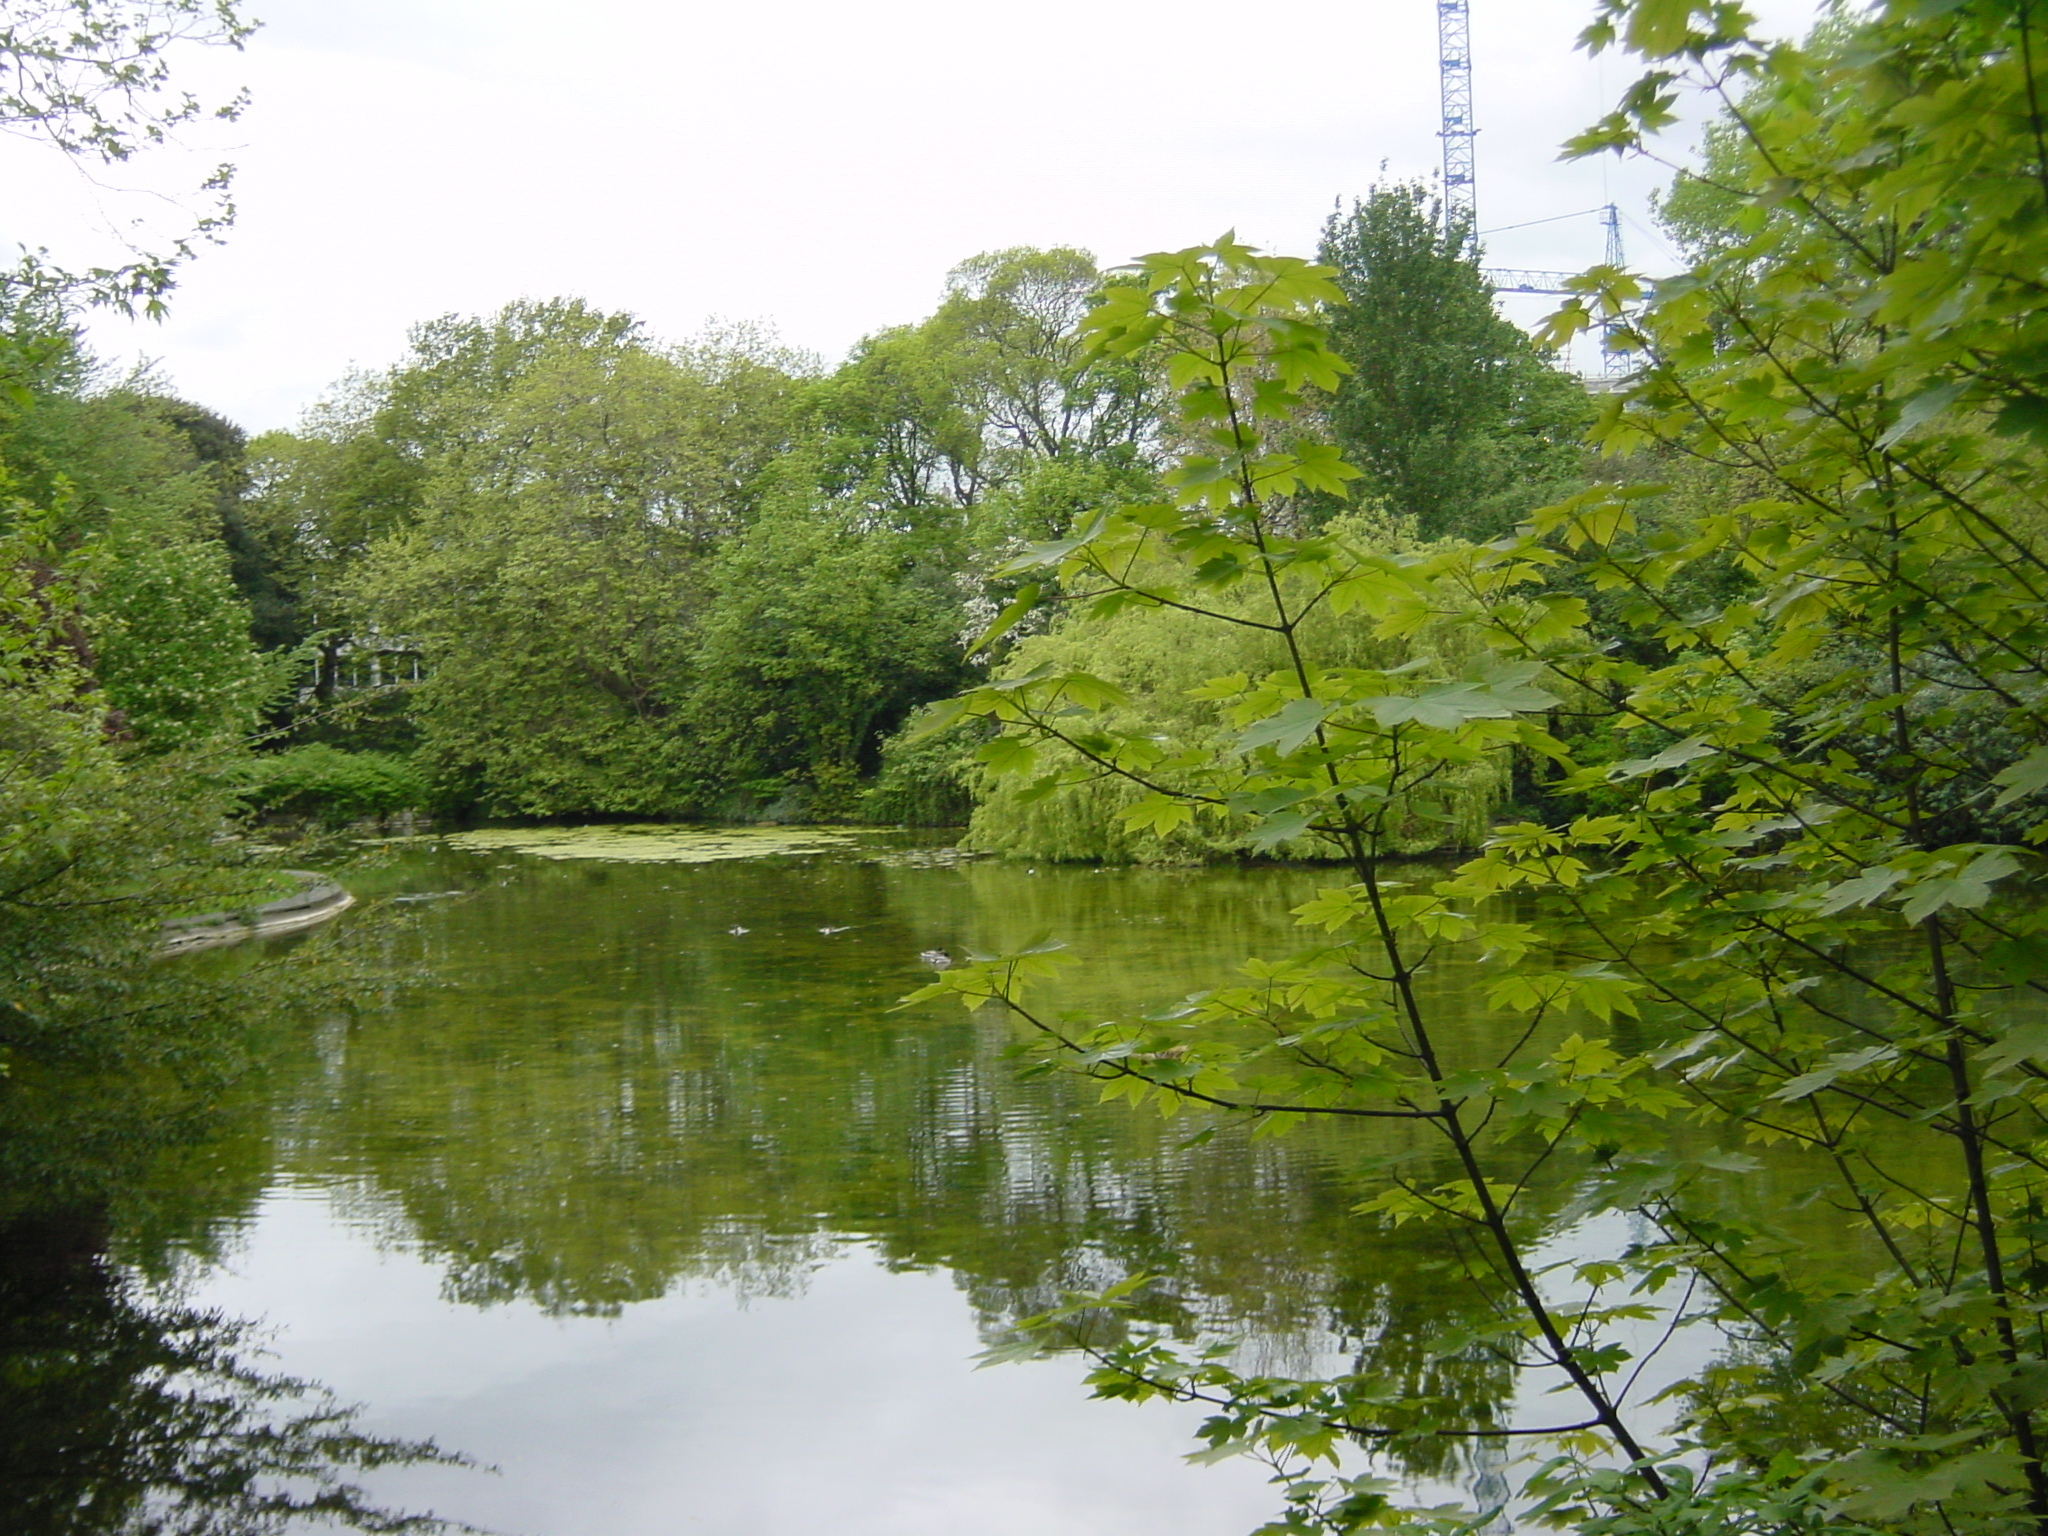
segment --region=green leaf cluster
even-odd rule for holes
[[[1330,275],[1233,242],[1146,258],[1091,322],[1105,354],[1160,348],[1177,399],[1167,496],[1092,515],[1020,560],[1091,621],[1163,609],[1277,646],[1282,660],[1207,683],[1230,733],[1185,746],[1114,727],[1128,691],[1078,661],[1013,668],[941,712],[998,726],[980,761],[1053,795],[1084,771],[1134,787],[1133,822],[1160,832],[1246,815],[1272,840],[1319,839],[1350,868],[1297,915],[1316,939],[1155,1017],[1069,1021],[1035,1003],[1023,955],[955,967],[932,989],[1011,1012],[1055,1061],[1163,1114],[1198,1105],[1273,1130],[1323,1117],[1406,1121],[1443,1151],[1451,1171],[1390,1166],[1362,1218],[1437,1229],[1500,1320],[1478,1343],[1554,1390],[1555,1416],[1479,1425],[1368,1369],[1311,1381],[1253,1376],[1144,1332],[1097,1347],[1100,1392],[1212,1404],[1211,1445],[1272,1460],[1291,1501],[1281,1529],[1352,1530],[1402,1516],[1326,1473],[1355,1444],[1511,1443],[1546,1456],[1525,1493],[1534,1519],[1608,1532],[1818,1529],[1998,1533],[2048,1526],[2040,1252],[2048,1135],[2037,996],[2048,984],[2034,844],[2042,841],[2047,435],[2035,432],[2048,200],[2041,17],[2010,3],[1889,4],[1833,19],[1805,46],[1760,42],[1737,5],[1606,0],[1588,41],[1641,54],[1648,70],[1578,149],[1635,148],[1674,119],[1682,90],[1718,93],[1729,114],[1701,174],[1726,177],[1687,272],[1655,284],[1602,268],[1557,316],[1552,336],[1612,319],[1637,365],[1592,431],[1628,472],[1541,509],[1510,537],[1397,555],[1294,520],[1289,499],[1349,478],[1311,439],[1304,388],[1343,378],[1321,323]],[[1531,810],[1454,871],[1416,882],[1391,868],[1399,812],[1473,764],[1504,757],[1535,765]],[[1408,643],[1458,614],[1478,636],[1458,664],[1421,645],[1403,665],[1327,665],[1303,640],[1321,608]],[[1633,1223],[1625,1249],[1557,1268],[1527,1191],[1568,1169],[1581,1211]],[[1774,1168],[1856,1230],[1861,1244],[1825,1260],[1745,1185]],[[1431,975],[1454,959],[1488,974],[1489,1025],[1445,1015]],[[1647,1361],[1687,1328],[1702,1342],[1655,1414],[1639,1397]],[[1716,490],[1679,517],[1644,463],[1705,465]],[[1101,1296],[1026,1329],[1043,1335],[1120,1299]]]

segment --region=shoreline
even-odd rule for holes
[[[354,904],[354,896],[332,879],[313,871],[287,870],[307,883],[290,895],[240,911],[221,911],[165,921],[160,927],[159,954],[175,954],[302,930],[330,920]]]

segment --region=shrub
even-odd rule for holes
[[[907,729],[888,738],[883,744],[880,771],[861,799],[865,818],[876,823],[926,827],[965,827],[974,809],[974,796],[968,780],[966,748],[956,733],[913,741]]]
[[[323,744],[310,744],[255,759],[246,798],[253,807],[267,812],[314,817],[329,826],[340,826],[356,820],[383,816],[424,805],[429,794],[427,783],[406,758],[375,752],[348,752]]]

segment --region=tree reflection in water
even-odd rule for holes
[[[1096,871],[976,864],[944,869],[841,857],[692,866],[537,860],[502,866],[456,852],[419,850],[394,869],[416,890],[473,890],[401,936],[391,963],[441,980],[354,1015],[328,1017],[273,1069],[283,1166],[295,1184],[323,1189],[353,1228],[435,1265],[447,1304],[478,1309],[522,1301],[558,1317],[609,1316],[698,1282],[744,1297],[799,1295],[817,1268],[857,1245],[895,1269],[947,1271],[993,1346],[1025,1317],[1133,1275],[1155,1278],[1125,1315],[1095,1318],[1081,1349],[1135,1326],[1186,1341],[1232,1342],[1240,1370],[1278,1376],[1354,1371],[1400,1396],[1429,1396],[1459,1428],[1494,1429],[1512,1414],[1517,1373],[1493,1348],[1451,1342],[1491,1331],[1497,1298],[1441,1235],[1417,1226],[1384,1230],[1355,1214],[1393,1158],[1424,1183],[1456,1176],[1438,1152],[1401,1125],[1312,1124],[1283,1139],[1257,1139],[1249,1124],[1121,1113],[1075,1078],[1019,1073],[1013,1028],[994,1013],[893,1007],[920,975],[919,947],[996,948],[1061,931],[1096,957],[1062,1005],[1103,1011],[1150,1007],[1297,935],[1290,909],[1313,890],[1313,870]],[[1463,1438],[1437,1435],[1381,1447],[1401,1474],[1445,1484],[1477,1476]],[[1532,1244],[1571,1198],[1570,1175],[1534,1179],[1521,1204]],[[1493,1025],[1474,977],[1447,970],[1432,983],[1448,990],[1476,1039]]]
[[[555,1318],[608,1317],[698,1283],[741,1297],[800,1295],[818,1268],[857,1248],[894,1270],[946,1272],[994,1346],[1024,1317],[1131,1275],[1155,1277],[1132,1311],[1071,1342],[1085,1348],[1133,1326],[1187,1341],[1232,1342],[1240,1369],[1273,1376],[1349,1371],[1443,1403],[1467,1429],[1505,1423],[1518,1390],[1511,1367],[1482,1345],[1454,1346],[1492,1325],[1494,1297],[1438,1234],[1366,1227],[1354,1211],[1390,1159],[1423,1180],[1451,1175],[1400,1127],[1310,1126],[1283,1140],[1253,1138],[1249,1126],[1130,1115],[1098,1107],[1090,1084],[1019,1074],[1004,1020],[959,1009],[895,1011],[924,947],[999,948],[1058,930],[1098,959],[1066,1006],[1111,1012],[1151,1006],[1294,936],[1290,912],[1317,875],[1281,869],[1184,872],[928,868],[843,857],[683,866],[498,861],[420,849],[395,860],[386,877],[397,890],[475,892],[385,936],[392,972],[437,978],[360,1010],[281,1026],[240,1089],[207,1098],[210,1133],[156,1156],[92,1127],[150,1121],[149,1103],[99,1079],[64,1102],[96,1106],[86,1122],[34,1122],[35,1097],[0,1102],[0,1190],[16,1168],[33,1173],[42,1209],[113,1210],[108,1219],[1,1228],[0,1347],[38,1428],[0,1451],[0,1470],[30,1532],[262,1532],[294,1518],[263,1499],[287,1484],[308,1504],[372,1467],[438,1451],[368,1442],[324,1396],[251,1370],[245,1330],[165,1304],[107,1252],[157,1274],[169,1252],[207,1260],[279,1185],[320,1192],[358,1239],[415,1254],[438,1271],[444,1308],[530,1305]],[[1382,1446],[1398,1471],[1442,1486],[1486,1473],[1458,1437]],[[1571,1178],[1559,1174],[1524,1194],[1532,1243],[1570,1204]],[[52,1172],[97,1135],[113,1144],[104,1176]],[[356,1507],[356,1528],[407,1530],[400,1517]],[[1477,1001],[1465,1013],[1476,1036],[1491,1025]]]
[[[132,1273],[108,1259],[106,1221],[93,1213],[27,1216],[0,1226],[0,1388],[7,1428],[0,1436],[0,1495],[9,1531],[27,1536],[259,1536],[317,1525],[387,1533],[447,1532],[459,1528],[437,1518],[388,1510],[370,1503],[350,1477],[385,1465],[464,1463],[430,1443],[378,1438],[355,1428],[355,1413],[317,1385],[261,1370],[249,1325],[159,1298]]]

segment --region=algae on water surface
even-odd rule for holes
[[[866,834],[858,829],[774,826],[710,828],[667,824],[635,824],[579,827],[492,828],[443,835],[439,840],[451,847],[479,851],[513,851],[554,859],[589,859],[615,861],[696,863],[792,854],[810,854],[848,846]]]

